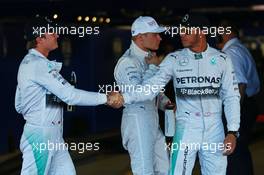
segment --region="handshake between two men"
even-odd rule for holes
[[[123,106],[124,105],[124,101],[123,97],[120,93],[116,91],[113,91],[107,94],[107,105],[111,106],[113,108],[117,109]]]

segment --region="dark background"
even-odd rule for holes
[[[207,16],[214,25],[218,21],[226,18],[234,20],[237,25],[241,28],[240,32],[242,41],[248,46],[254,56],[261,79],[261,86],[263,86],[264,36],[264,8],[261,10],[253,10],[253,5],[264,4],[264,1],[250,0],[217,0],[213,1],[205,0],[198,1],[194,0],[177,1],[173,0],[124,1],[120,0],[106,1],[99,0],[95,1],[40,0],[36,1],[30,0],[10,0],[8,1],[0,1],[0,77],[1,83],[0,90],[1,94],[0,133],[0,153],[3,154],[14,151],[18,146],[24,123],[23,117],[16,112],[14,106],[14,98],[16,86],[16,79],[19,63],[27,52],[26,47],[26,43],[23,37],[23,29],[25,24],[28,19],[32,18],[37,14],[51,18],[57,13],[58,18],[53,20],[61,25],[86,26],[100,26],[100,35],[87,35],[82,38],[71,35],[62,35],[59,39],[59,48],[50,55],[50,60],[55,59],[64,63],[64,66],[61,73],[66,79],[70,78],[71,71],[75,71],[77,75],[77,87],[83,89],[93,91],[99,91],[99,85],[113,84],[114,80],[113,73],[115,65],[118,59],[130,45],[130,26],[136,17],[143,15],[153,16],[158,22],[167,25],[177,25],[181,17],[186,13],[191,11],[197,13]],[[104,133],[115,130],[119,131],[121,119],[121,110],[114,110],[106,106],[100,106],[96,107],[77,107],[74,112],[65,112],[64,119],[64,136],[67,138],[86,137],[93,134]],[[164,54],[182,47],[178,36],[172,38],[166,35],[162,41],[159,53]],[[259,104],[260,114],[264,114],[263,95],[261,94],[259,98]],[[104,22],[92,22],[91,18],[95,16],[98,20],[102,16]],[[89,16],[90,20],[87,22],[83,21],[85,16]],[[77,21],[77,16],[82,16],[82,21]],[[110,18],[110,23],[105,22],[106,18]],[[214,40],[212,39],[210,44],[214,45]]]

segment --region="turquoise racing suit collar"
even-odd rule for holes
[[[207,53],[208,53],[208,52],[210,48],[208,43],[205,51],[199,53],[195,52],[194,52],[188,48],[187,49],[187,53],[193,57],[190,58],[193,58],[197,60],[200,59],[205,58]]]

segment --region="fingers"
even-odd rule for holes
[[[173,112],[176,113],[177,108],[175,104],[175,107],[173,108]]]
[[[172,101],[168,101],[168,102],[165,106],[166,109],[174,109],[176,106],[176,104],[171,102]]]
[[[124,102],[123,96],[118,92],[115,92],[114,91],[110,92],[107,96],[107,104],[112,107],[115,108],[119,108],[123,106]]]
[[[223,152],[223,155],[227,156],[231,154],[232,152],[231,153],[231,148],[228,148],[227,144],[226,146],[225,144],[225,148]]]
[[[223,152],[223,155],[229,155],[233,153],[235,149],[236,145],[236,137],[234,135],[230,134],[228,134],[225,139],[224,142],[225,148]]]
[[[157,56],[155,52],[151,52],[151,54],[150,54],[146,57],[145,58],[147,64],[153,64],[157,66],[159,65],[161,61],[159,57]]]
[[[233,144],[229,152],[230,152],[231,155],[234,151],[236,146],[236,144]]]

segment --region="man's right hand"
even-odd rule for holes
[[[165,109],[173,109],[173,112],[176,113],[176,108],[177,110],[176,104],[170,101],[167,101],[169,102],[165,105]]]
[[[124,103],[124,100],[122,95],[118,92],[113,91],[107,94],[107,105],[111,106],[112,107],[117,109],[118,108],[122,107]]]

